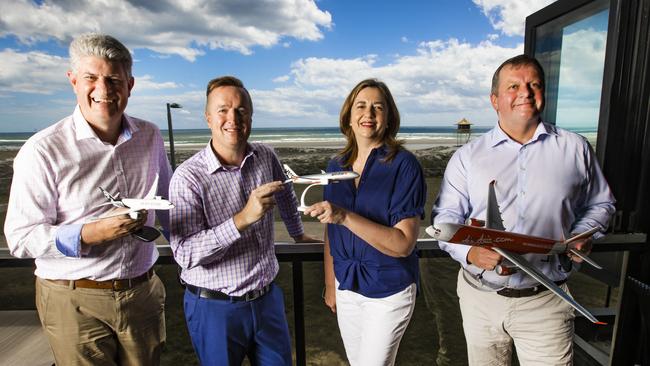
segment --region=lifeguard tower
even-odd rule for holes
[[[471,136],[471,127],[472,123],[469,122],[466,118],[462,118],[461,120],[456,123],[457,128],[456,132],[457,142],[456,146],[460,146],[466,143],[470,140]]]

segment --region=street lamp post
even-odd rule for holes
[[[176,166],[175,159],[175,152],[174,147],[173,132],[171,112],[171,108],[182,108],[182,105],[175,103],[166,103],[167,111],[168,129],[170,149],[170,157],[172,169],[175,170]]]

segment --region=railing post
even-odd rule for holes
[[[292,260],[293,288],[294,321],[295,344],[296,360],[296,366],[306,366],[305,338],[304,319],[304,308],[303,275],[302,260],[298,259]]]

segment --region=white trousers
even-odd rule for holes
[[[482,291],[473,287],[464,280],[462,267],[459,273],[457,289],[463,321],[463,327],[467,344],[469,365],[509,365],[511,361],[513,341],[517,351],[517,356],[521,366],[538,365],[571,365],[573,360],[574,311],[570,305],[548,290],[529,297],[517,298],[510,298],[499,295],[494,292]],[[561,288],[569,293],[567,286],[563,284]]]
[[[416,297],[416,284],[412,284],[402,291],[390,296],[382,298],[369,298],[352,291],[338,290],[338,283],[336,283],[336,311],[338,323],[348,359],[351,366],[393,365],[401,339],[406,329],[414,310]]]

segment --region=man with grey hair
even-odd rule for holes
[[[132,59],[127,47],[111,36],[99,34],[86,34],[74,39],[70,46],[71,69],[67,74],[77,100],[77,106],[72,115],[33,135],[20,150],[14,161],[14,173],[4,231],[12,256],[36,259],[36,304],[41,322],[57,363],[63,365],[158,364],[165,337],[164,308],[165,288],[152,269],[158,255],[155,244],[139,240],[136,236],[144,225],[154,224],[154,216],[142,211],[137,219],[124,215],[102,218],[110,209],[98,187],[129,197],[140,198],[153,191],[166,197],[171,171],[159,130],[154,124],[124,114],[134,81],[131,73]],[[158,212],[158,218],[164,229],[168,230],[168,216]]]

